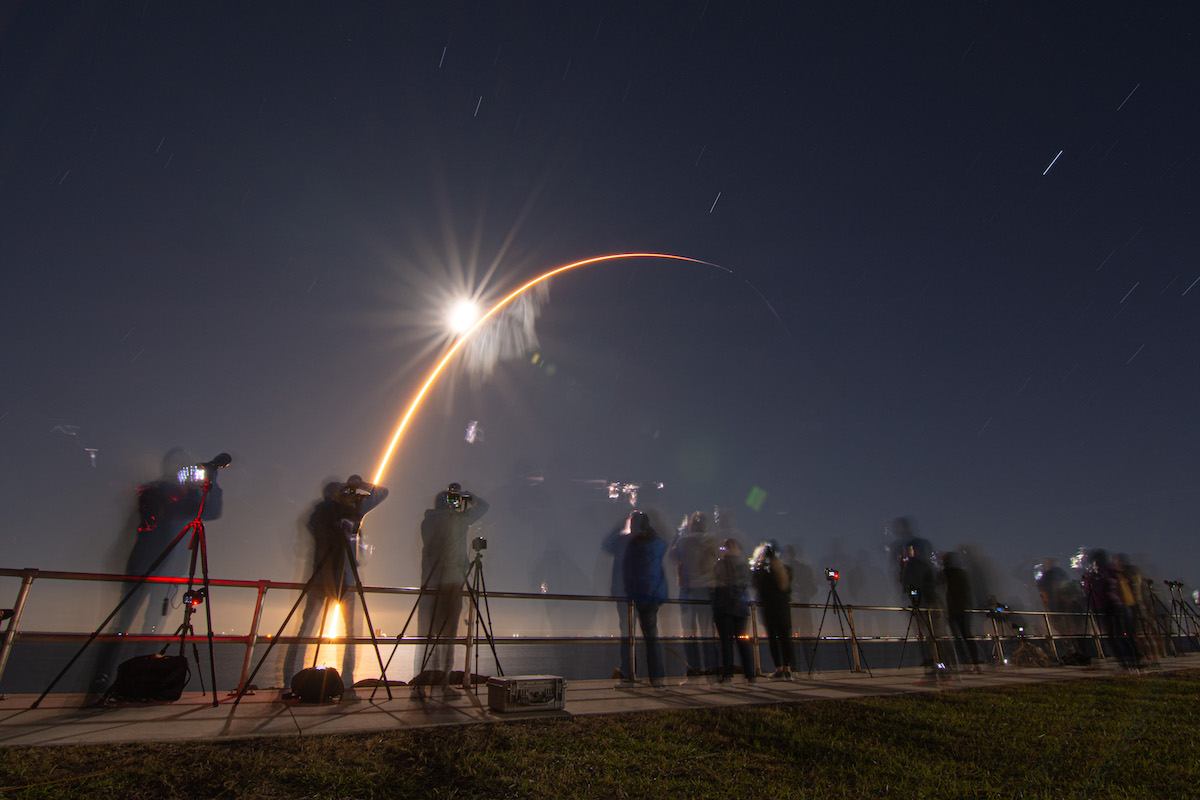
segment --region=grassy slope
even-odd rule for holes
[[[286,798],[309,797],[590,797],[601,798],[914,797],[1175,798],[1200,796],[1200,670],[1160,676],[1114,678],[892,697],[715,710],[693,710],[440,728],[355,736],[249,740],[223,743],[54,748],[0,748],[0,797],[191,798],[224,797]]]

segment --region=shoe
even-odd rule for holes
[[[447,686],[442,688],[441,695],[443,700],[452,700],[460,698],[462,695],[461,691],[451,687]]]
[[[423,686],[416,686],[411,689],[410,695],[410,699],[424,701],[427,696]]]

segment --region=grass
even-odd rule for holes
[[[1200,669],[1153,676],[1111,678],[863,699],[710,710],[691,710],[435,728],[381,734],[243,740],[208,744],[152,744],[42,748],[0,747],[0,798],[394,798],[738,798],[1181,798],[1200,794]]]

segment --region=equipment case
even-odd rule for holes
[[[547,675],[524,675],[522,676],[492,677],[488,679],[488,698],[490,710],[502,712],[564,709],[566,682],[562,677]]]

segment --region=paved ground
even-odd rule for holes
[[[50,695],[35,709],[30,708],[35,695],[10,695],[0,700],[0,745],[63,745],[142,741],[215,741],[262,736],[304,736],[414,728],[435,725],[502,722],[506,720],[649,711],[674,708],[703,708],[859,697],[1101,677],[1117,673],[1112,662],[1090,669],[1071,667],[1037,668],[1007,667],[958,676],[934,685],[927,685],[919,668],[877,670],[872,673],[829,672],[785,682],[761,680],[751,687],[739,679],[732,684],[711,684],[701,680],[659,689],[640,684],[630,688],[615,688],[611,681],[575,681],[568,684],[564,710],[499,713],[489,709],[486,685],[452,700],[413,699],[407,686],[392,687],[393,699],[388,699],[384,690],[358,689],[337,704],[305,704],[282,700],[278,690],[265,690],[246,696],[235,706],[233,697],[221,697],[214,708],[211,695],[188,693],[175,703],[84,707],[82,695]],[[1157,670],[1166,671],[1200,667],[1200,654],[1167,659]]]

